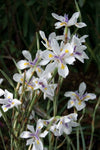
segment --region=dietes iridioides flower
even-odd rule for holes
[[[70,97],[70,100],[68,102],[68,106],[67,107],[68,109],[72,107],[75,107],[79,112],[81,110],[86,106],[85,101],[92,100],[96,98],[96,95],[92,93],[89,93],[85,92],[86,88],[86,85],[83,81],[79,86],[79,91],[71,92],[73,91],[67,92],[65,92],[64,96],[69,97]]]
[[[29,131],[23,131],[20,136],[22,138],[28,139],[26,145],[30,145],[33,144],[32,150],[43,150],[43,144],[41,140],[41,138],[44,138],[48,133],[48,132],[46,129],[42,134],[41,131],[42,127],[43,129],[43,124],[40,119],[37,121],[36,131],[35,131],[33,126],[31,125],[27,125],[27,127]]]
[[[74,25],[79,28],[85,27],[87,25],[85,23],[81,22],[78,23],[77,20],[79,16],[79,12],[76,12],[76,14],[75,12],[69,20],[68,15],[65,14],[64,16],[60,16],[55,13],[52,13],[52,16],[59,21],[55,23],[55,27],[56,29],[60,28],[64,26],[69,27]]]

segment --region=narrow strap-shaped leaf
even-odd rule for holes
[[[7,80],[12,87],[15,88],[13,81],[12,81],[4,71],[0,69],[0,71],[2,74]]]

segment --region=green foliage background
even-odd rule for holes
[[[0,69],[4,70],[11,79],[15,71],[16,73],[16,68],[13,60],[16,60],[16,62],[22,58],[23,58],[21,53],[23,49],[28,49],[32,54],[34,59],[37,48],[36,37],[38,36],[40,39],[38,32],[39,30],[43,30],[46,34],[48,36],[51,32],[55,31],[56,33],[60,34],[64,31],[61,28],[59,31],[54,29],[55,19],[51,15],[52,11],[60,15],[64,15],[64,13],[68,13],[70,17],[77,9],[74,0],[18,0],[0,0]],[[76,62],[75,65],[70,67],[70,73],[63,84],[62,88],[63,92],[69,90],[77,90],[78,86],[82,81],[86,82],[88,89],[88,91],[96,93],[98,98],[100,94],[100,0],[77,0],[81,13],[82,17],[82,21],[86,23],[87,27],[78,31],[80,35],[88,34],[89,36],[86,41],[87,53],[90,59],[83,64]],[[99,141],[100,143],[100,116],[99,118],[100,110],[99,106],[96,117],[95,126],[94,145],[97,145],[95,149],[97,150],[100,146]],[[87,114],[82,123],[86,125],[87,121],[89,126],[91,123],[93,110],[96,103],[96,101],[91,102],[93,103],[89,103],[88,109],[86,111]],[[86,141],[88,146],[88,140],[91,131],[88,129],[85,134]],[[4,81],[4,87],[10,87],[6,81]],[[66,111],[61,110],[62,114],[66,114]],[[41,49],[45,49],[44,48],[41,43],[40,45]],[[62,105],[66,102],[63,102],[62,104]],[[1,73],[0,77],[2,77]],[[1,150],[1,146],[0,149]]]

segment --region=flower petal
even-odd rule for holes
[[[83,81],[79,86],[79,91],[80,95],[83,95],[86,89],[86,85]]]
[[[19,60],[21,61],[17,62],[17,67],[22,70],[23,69],[30,67],[29,66],[29,62],[26,60]]]
[[[67,65],[63,64],[64,63],[59,63],[58,66],[58,74],[64,78],[68,75],[69,71]]]
[[[57,15],[56,13],[52,13],[52,16],[56,19],[62,22],[64,20],[66,19],[62,16]]]
[[[30,138],[31,136],[31,132],[27,131],[23,131],[20,136],[22,138]]]
[[[28,61],[32,61],[32,58],[30,52],[26,50],[23,50],[22,53],[24,56]]]
[[[84,24],[86,23],[81,22],[77,23],[74,25],[79,28],[82,28],[88,25]]]
[[[39,135],[39,137],[40,137],[44,138],[48,133],[48,131],[46,129],[44,132]]]
[[[87,97],[83,100],[88,101],[90,99],[91,100],[96,99],[96,95],[92,93],[89,93],[85,96]]]
[[[34,127],[31,125],[27,125],[27,129],[31,131],[33,134],[34,132]]]

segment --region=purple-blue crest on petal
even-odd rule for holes
[[[64,14],[65,22],[69,23],[68,22],[68,14]]]

